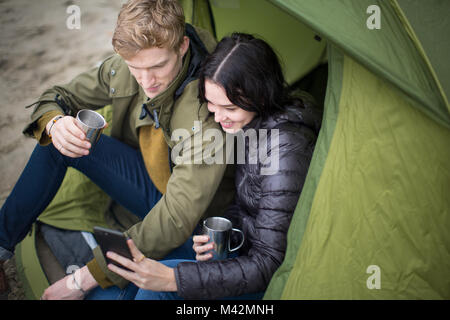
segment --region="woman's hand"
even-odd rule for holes
[[[56,121],[52,126],[51,126],[53,119],[47,123],[46,128],[47,134],[51,133],[51,138],[54,146],[60,153],[69,157],[76,158],[87,155],[89,154],[89,150],[91,146],[90,142],[86,140],[86,136],[82,129],[78,127],[77,122],[75,118],[70,116],[66,116]],[[51,127],[51,132],[49,131]]]
[[[75,271],[75,275],[71,274],[56,282],[45,290],[40,300],[83,300],[85,295],[82,291],[86,292],[92,289],[98,285],[86,266]],[[74,282],[74,276],[76,282]],[[82,292],[79,286],[81,286]]]
[[[193,237],[193,248],[196,253],[196,260],[199,261],[206,261],[212,258],[214,256],[213,255],[210,251],[214,249],[214,244],[212,243],[206,243],[210,240],[208,235],[199,235]]]
[[[127,242],[133,257],[133,261],[117,254],[113,252],[107,252],[107,257],[115,261],[130,270],[123,269],[112,264],[108,264],[108,268],[119,275],[135,284],[139,287],[143,289],[155,291],[177,291],[177,286],[176,284],[174,270],[157,261],[147,258],[143,255],[135,245],[132,239],[128,239]]]

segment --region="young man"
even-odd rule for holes
[[[121,205],[144,220],[126,232],[146,256],[159,260],[188,239],[201,218],[206,215],[218,214],[233,197],[233,181],[225,177],[226,164],[173,164],[170,160],[170,149],[180,142],[192,147],[186,151],[193,156],[206,148],[208,142],[203,142],[201,149],[195,146],[200,131],[193,129],[194,121],[201,121],[202,129],[219,128],[212,117],[208,117],[207,106],[199,104],[196,76],[200,63],[215,44],[214,39],[208,34],[185,23],[182,9],[176,0],[130,0],[121,8],[112,42],[117,54],[105,60],[99,67],[78,76],[68,84],[51,88],[41,96],[24,133],[35,137],[39,142],[20,178],[0,212],[0,260],[10,258],[16,244],[22,240],[35,220],[51,201],[60,186],[68,166],[74,167],[85,174]],[[114,286],[124,288],[128,282],[107,269],[101,250],[97,247],[94,251],[95,258],[77,273],[77,278],[64,278],[47,289],[43,299],[82,299],[85,293],[99,285],[103,288]],[[93,150],[73,118],[79,109],[97,109],[109,104],[113,107],[112,138],[103,135]],[[177,129],[185,129],[192,133],[190,137],[179,140],[171,134]]]

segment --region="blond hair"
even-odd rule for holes
[[[135,56],[140,50],[155,47],[173,49],[177,51],[182,43],[185,32],[185,20],[183,10],[177,0],[131,0],[123,5],[119,14],[112,42],[114,50],[125,59]]]

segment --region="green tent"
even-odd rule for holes
[[[265,295],[265,299],[450,299],[450,166],[450,116],[448,99],[450,87],[450,67],[448,63],[450,22],[445,18],[450,10],[450,1],[382,0],[211,0],[210,5],[217,38],[235,31],[255,33],[268,41],[278,52],[284,62],[286,78],[293,85],[324,61],[329,62],[323,123],[308,176],[288,233],[288,246],[285,261],[275,274]],[[324,41],[327,55],[324,60]]]
[[[288,234],[288,249],[284,263],[273,277],[265,297],[271,299],[450,299],[450,165],[450,118],[448,102],[450,71],[447,61],[449,42],[446,36],[450,30],[446,15],[450,10],[450,1],[298,1],[280,0],[273,2],[302,21],[328,40],[329,75],[323,124],[310,170]],[[380,9],[381,29],[368,29],[367,24],[367,8],[375,3]]]
[[[450,1],[441,0],[180,0],[184,8],[187,21],[211,31],[219,39],[235,30],[259,35],[270,43],[282,59],[286,76],[290,84],[314,93],[321,103],[320,94],[324,94],[324,119],[309,172],[288,233],[288,246],[285,260],[273,277],[266,292],[265,299],[450,299],[450,185],[450,109],[448,101],[450,86],[450,68],[447,61],[450,46],[448,42]],[[90,222],[75,226],[71,222],[83,212],[99,211],[84,203],[82,208],[91,208],[82,212],[68,195],[51,204],[41,221],[55,226],[89,231],[93,223],[102,223],[103,217],[97,216]],[[41,272],[23,260],[36,256],[32,236],[24,240],[21,266],[29,273],[23,278],[42,277],[30,284],[37,298],[47,283]],[[60,206],[75,204],[70,211]]]

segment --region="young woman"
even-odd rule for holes
[[[207,236],[193,236],[193,246],[196,260],[177,259],[158,262],[144,257],[130,239],[129,245],[134,257],[134,262],[112,253],[107,255],[132,271],[126,271],[113,265],[107,266],[113,271],[135,283],[140,289],[135,299],[165,299],[172,298],[209,299],[225,297],[261,298],[273,274],[283,261],[287,244],[287,231],[307,174],[321,120],[321,116],[306,102],[292,97],[288,91],[277,56],[267,43],[250,35],[237,33],[223,39],[203,64],[199,78],[199,96],[208,106],[215,119],[227,133],[254,130],[258,136],[267,132],[267,153],[273,161],[276,157],[277,167],[269,173],[262,174],[271,164],[258,158],[256,164],[249,161],[249,149],[259,148],[258,141],[247,140],[245,147],[245,164],[236,164],[236,195],[234,203],[224,215],[233,222],[233,227],[243,230],[245,237],[244,245],[240,250],[239,256],[221,261],[211,260],[212,245]],[[187,243],[185,252],[180,252],[179,257],[186,257],[192,249]],[[271,139],[276,133],[277,139]]]

